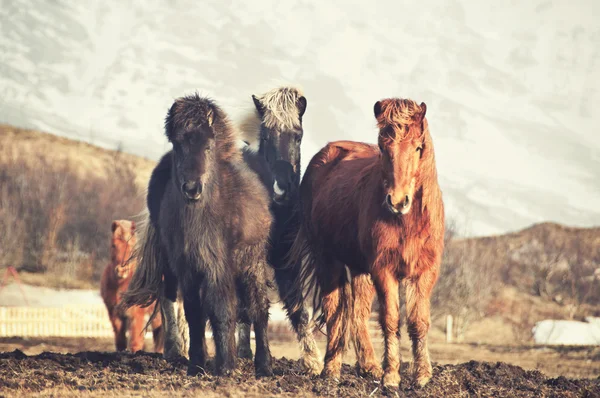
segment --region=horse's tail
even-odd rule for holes
[[[138,223],[141,233],[138,238],[137,243],[134,249],[134,254],[137,258],[137,266],[127,289],[122,296],[120,306],[124,310],[133,306],[147,307],[156,302],[156,304],[146,327],[150,324],[159,311],[160,304],[163,293],[163,263],[161,259],[158,230],[151,224],[147,211],[142,221]]]
[[[287,266],[301,267],[290,291],[289,312],[296,312],[302,304],[308,302],[311,296],[313,311],[311,321],[321,330],[325,324],[325,319],[323,311],[323,293],[320,287],[322,283],[340,286],[340,305],[335,311],[335,317],[341,317],[341,334],[343,345],[348,340],[349,326],[351,322],[351,316],[353,305],[353,296],[351,286],[351,280],[346,272],[342,273],[338,281],[332,281],[327,269],[318,260],[321,256],[315,255],[314,248],[320,246],[311,244],[307,229],[308,225],[304,221],[298,231],[288,255]]]

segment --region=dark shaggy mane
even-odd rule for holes
[[[215,101],[207,97],[202,97],[197,93],[176,99],[169,110],[165,119],[165,132],[168,139],[171,140],[176,136],[188,134],[194,127],[210,128],[214,135],[217,148],[217,157],[222,161],[241,160],[241,154],[237,146],[240,139],[240,136],[237,130],[230,121],[226,113],[217,105]]]

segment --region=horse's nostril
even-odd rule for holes
[[[389,193],[386,197],[386,202],[389,206],[393,206],[391,199],[391,195]]]
[[[404,205],[402,206],[407,207],[410,203],[410,199],[408,195],[405,196]]]
[[[196,182],[187,182],[182,185],[182,190],[187,197],[193,198],[197,196],[202,193],[202,184],[200,184]]]

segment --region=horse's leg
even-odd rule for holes
[[[354,299],[354,303],[352,320],[352,333],[357,361],[357,366],[360,372],[379,379],[383,376],[383,371],[375,357],[373,346],[369,333],[369,329],[368,325],[371,313],[372,302],[375,295],[375,289],[368,273],[353,276],[352,281],[352,287]]]
[[[269,346],[268,335],[269,300],[267,294],[267,283],[265,273],[266,259],[259,259],[256,263],[248,265],[248,271],[241,275],[240,285],[242,289],[240,296],[242,305],[247,311],[254,326],[256,341],[255,370],[257,376],[270,376],[273,374],[271,365],[272,359]]]
[[[319,280],[322,296],[322,307],[327,329],[327,342],[324,368],[322,372],[322,376],[339,378],[341,373],[342,356],[345,346],[345,341],[346,337],[343,324],[349,320],[344,318],[345,313],[344,308],[344,299],[343,294],[344,284],[342,278],[343,277],[344,265],[338,262],[331,262],[331,268],[327,269],[328,272],[321,272]],[[318,267],[322,269],[322,264]]]
[[[155,353],[162,353],[164,346],[164,329],[162,324],[161,315],[157,314],[153,319],[151,323],[152,329],[154,348]]]
[[[247,313],[240,316],[239,322],[237,325],[237,332],[238,336],[237,347],[237,357],[247,359],[252,359],[253,355],[251,347],[251,322]]]
[[[137,306],[130,309],[131,316],[129,322],[129,334],[130,348],[132,352],[136,352],[144,349],[144,337],[143,333],[144,329],[144,311],[141,307],[137,307]]]
[[[185,294],[184,301],[184,309],[185,315],[189,328],[190,342],[188,355],[189,359],[187,374],[193,376],[205,372],[207,358],[205,332],[206,322],[206,318],[203,306],[201,300],[201,291],[197,290]]]
[[[226,374],[235,369],[236,363],[236,350],[235,333],[237,309],[237,296],[234,284],[233,277],[224,276],[218,283],[214,281],[208,281],[205,285],[205,294],[203,297],[204,305],[207,310],[207,314],[211,323],[216,351],[216,368],[217,374]]]
[[[312,334],[313,330],[313,325],[309,321],[309,316],[303,302],[294,312],[290,312],[292,297],[290,293],[293,287],[292,283],[296,280],[300,267],[291,267],[287,268],[275,268],[274,270],[276,283],[288,317],[296,334],[301,347],[302,353],[301,362],[307,373],[315,375],[319,374],[322,370],[323,366],[320,353],[315,340]]]
[[[430,326],[430,296],[437,277],[437,270],[432,268],[427,270],[417,278],[407,280],[406,287],[406,305],[408,333],[412,341],[412,346],[414,362],[414,381],[419,386],[424,386],[431,378],[432,374],[432,370],[427,343],[427,336]]]
[[[160,303],[163,328],[164,328],[164,356],[166,359],[173,360],[185,355],[183,344],[180,334],[178,323],[178,315],[177,300],[178,284],[175,275],[164,267],[164,293],[161,298]]]
[[[385,344],[383,385],[386,387],[398,387],[400,382],[399,322],[400,310],[399,303],[399,281],[386,267],[378,267],[376,272],[371,275],[378,295],[380,307],[379,318],[384,337]]]
[[[111,311],[110,319],[115,337],[115,343],[116,351],[123,351],[127,349],[126,331],[124,323],[122,319],[116,314]]]

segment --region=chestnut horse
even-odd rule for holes
[[[101,295],[105,303],[115,336],[116,351],[122,351],[128,348],[126,334],[129,330],[129,349],[134,352],[144,349],[144,317],[146,313],[151,314],[154,310],[154,304],[144,309],[138,306],[132,307],[123,312],[118,305],[121,300],[121,294],[127,289],[136,266],[136,261],[132,254],[132,250],[136,243],[135,222],[126,220],[116,220],[112,222],[111,252],[111,262],[106,266],[101,279]],[[152,322],[154,345],[154,351],[163,353],[163,334],[161,317],[155,317]]]
[[[427,347],[427,335],[430,325],[430,296],[437,279],[444,245],[444,211],[441,191],[438,184],[432,141],[425,116],[427,105],[410,100],[393,98],[378,101],[373,108],[379,129],[378,146],[348,141],[331,142],[314,156],[308,166],[300,187],[302,223],[292,249],[291,260],[295,262],[306,256],[299,287],[306,288],[304,294],[298,288],[296,300],[299,304],[310,290],[314,292],[315,311],[323,312],[321,322],[327,325],[327,337],[324,376],[339,377],[348,328],[351,324],[360,371],[379,377],[383,375],[383,386],[398,386],[400,381],[399,328],[399,288],[401,282],[405,283],[408,331],[412,341],[416,384],[423,387],[431,378],[432,370]],[[385,342],[384,367],[383,371],[376,362],[368,330],[368,320],[375,291],[379,300],[379,316]]]

